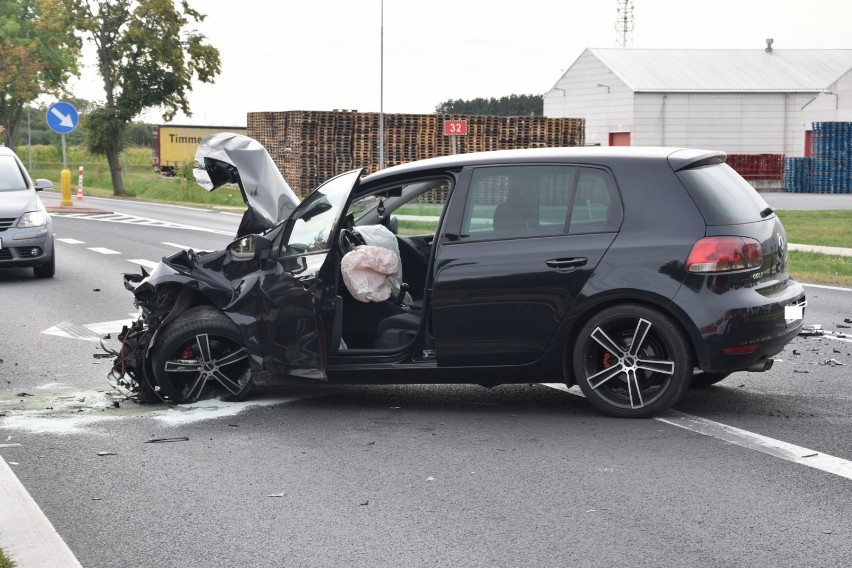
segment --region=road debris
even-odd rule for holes
[[[799,335],[807,337],[812,336],[821,336],[825,334],[825,330],[823,329],[822,325],[818,324],[812,324],[814,325],[805,326],[800,330]]]
[[[109,451],[101,451],[96,454],[99,456],[112,456],[117,455],[117,453]]]
[[[21,447],[21,443],[0,443],[0,448],[6,448]]]
[[[285,493],[283,492],[276,494],[271,494],[267,495],[267,497],[280,498],[285,496]]]
[[[33,394],[25,392],[20,392],[22,393],[19,393],[15,396],[22,397],[30,397],[34,396]]]
[[[156,438],[148,440],[143,443],[161,443],[180,442],[189,441],[189,437],[173,437],[171,438]]]
[[[429,477],[425,480],[428,482],[435,481],[435,478],[433,477]]]
[[[838,366],[844,366],[845,364],[833,358],[830,359],[826,359],[822,364],[822,365],[833,366],[831,367]]]
[[[369,504],[369,500],[367,500],[365,501],[360,503],[360,506],[368,506]]]

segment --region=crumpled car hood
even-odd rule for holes
[[[299,203],[299,199],[284,179],[271,157],[263,146],[252,138],[232,133],[221,133],[204,137],[199,145],[195,158],[200,167],[194,170],[196,182],[209,192],[219,186],[212,182],[205,167],[205,159],[217,160],[233,166],[237,169],[242,189],[248,206],[271,227],[288,217]]]

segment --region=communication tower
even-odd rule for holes
[[[619,47],[628,47],[632,45],[632,34],[634,27],[633,0],[617,0],[617,9],[618,17],[616,22],[616,26],[617,35],[616,42]]]

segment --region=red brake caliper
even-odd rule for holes
[[[607,352],[603,353],[602,362],[604,368],[608,368],[613,365],[612,364],[614,357],[611,353]]]
[[[189,347],[185,347],[181,355],[180,359],[187,360],[194,358],[193,357],[193,352],[191,348]]]

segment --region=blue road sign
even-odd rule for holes
[[[71,104],[64,102],[55,102],[49,106],[46,115],[47,126],[54,131],[60,134],[71,133],[77,126],[79,119],[77,111]]]

